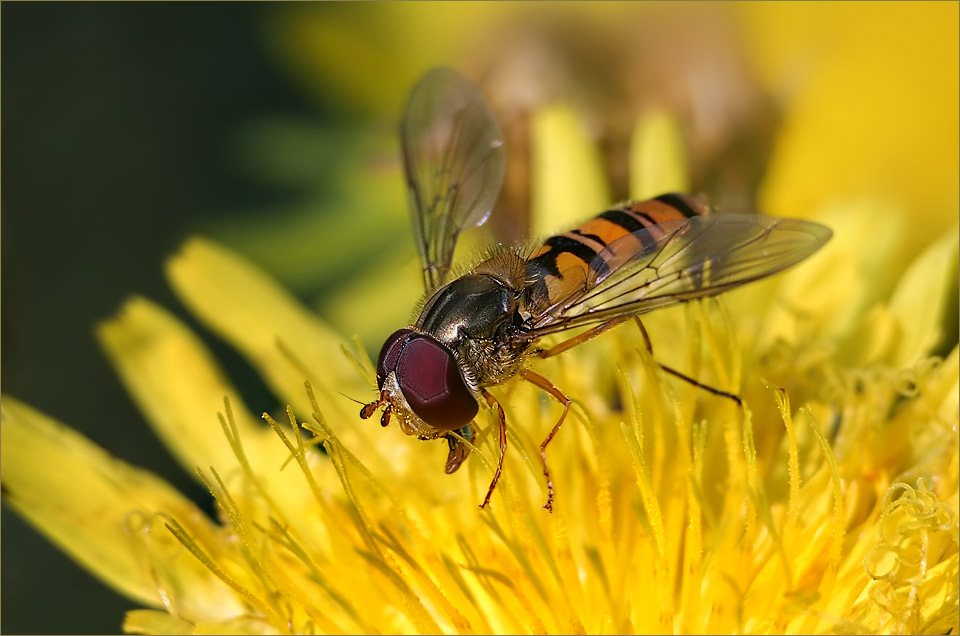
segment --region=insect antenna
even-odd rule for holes
[[[351,397],[340,391],[337,391],[339,394],[348,399],[364,407],[367,403],[356,399]]]

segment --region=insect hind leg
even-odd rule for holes
[[[545,452],[548,445],[559,430],[569,412],[572,401],[563,392],[544,377],[524,368],[520,373],[521,378],[543,390],[561,403],[564,409],[560,417],[540,446],[544,478],[545,476],[548,492],[548,498],[543,508],[551,512],[553,511],[553,501],[554,491]]]
[[[738,407],[742,407],[742,401],[740,397],[732,393],[718,389],[702,383],[654,359],[652,360],[665,372],[692,385],[707,391],[718,396],[727,398],[735,402]],[[647,352],[653,358],[653,350],[652,343],[646,330],[639,316],[634,315],[633,318],[639,328],[644,341]]]
[[[542,358],[549,358],[555,356],[586,342],[625,322],[631,318],[636,322],[644,340],[646,350],[653,358],[653,347],[648,334],[638,315],[618,316],[596,326],[574,337],[559,343],[550,348],[538,351],[537,355]],[[735,402],[738,406],[742,406],[742,401],[738,396],[732,393],[718,389],[702,383],[654,359],[653,361],[665,372],[692,385],[700,388],[718,396],[727,398]]]

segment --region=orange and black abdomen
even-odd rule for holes
[[[643,250],[644,246],[655,241],[664,234],[655,227],[668,221],[677,221],[709,213],[710,209],[704,202],[690,196],[679,194],[667,194],[645,201],[630,203],[605,211],[575,229],[549,238],[527,261],[527,279],[534,282],[528,290],[529,301],[536,305],[553,304],[583,288],[591,281],[605,277],[609,271],[622,265],[625,260]],[[623,239],[614,250],[604,250],[618,239]],[[594,258],[603,251],[603,258]],[[647,232],[637,232],[650,227]]]

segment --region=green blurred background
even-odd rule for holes
[[[267,52],[262,24],[269,6],[252,4],[74,3],[12,3],[2,4],[2,300],[2,388],[84,433],[115,455],[158,472],[202,502],[206,499],[201,488],[173,461],[147,427],[98,348],[92,332],[96,322],[111,315],[125,297],[134,292],[156,299],[190,322],[163,280],[161,263],[203,219],[219,219],[257,205],[280,205],[296,193],[252,181],[237,160],[237,132],[251,121],[278,114],[309,122],[324,118],[322,104],[297,92]],[[3,505],[0,627],[4,633],[118,633],[124,611],[135,606],[98,583]],[[212,339],[211,344],[228,362],[232,376],[261,403],[272,399],[238,357]]]
[[[536,210],[570,223],[630,194],[630,146],[639,116],[655,111],[670,112],[685,142],[691,189],[726,208],[791,216],[814,216],[833,203],[865,197],[878,205],[877,226],[902,228],[896,245],[880,246],[896,271],[944,232],[955,232],[958,206],[958,3],[536,4],[214,4],[4,3],[0,6],[0,81],[2,85],[2,390],[77,429],[117,456],[158,473],[207,507],[205,491],[177,465],[145,424],[97,347],[92,329],[134,292],[160,302],[201,334],[253,409],[273,410],[277,402],[246,363],[185,312],[164,282],[162,263],[190,233],[201,232],[249,256],[347,336],[357,332],[370,349],[408,317],[419,291],[394,131],[406,93],[423,70],[438,63],[455,66],[480,83],[505,131],[508,153],[507,182],[491,224],[506,239],[545,225]],[[3,505],[0,628],[6,633],[111,633],[119,631],[124,611],[133,607],[81,570]],[[555,152],[579,144],[583,153]]]

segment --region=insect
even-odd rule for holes
[[[452,69],[432,69],[420,80],[409,98],[401,130],[403,154],[415,240],[422,263],[426,300],[415,323],[388,336],[377,360],[378,399],[363,406],[360,416],[367,420],[382,406],[381,426],[395,418],[403,432],[423,440],[445,439],[449,447],[445,473],[454,473],[467,457],[474,434],[472,422],[484,402],[499,418],[499,461],[481,508],[488,504],[501,475],[506,447],[505,411],[488,389],[516,376],[541,388],[564,406],[562,414],[540,447],[548,494],[545,508],[552,511],[553,487],[545,451],[567,416],[572,401],[549,381],[524,365],[527,359],[560,354],[642,313],[719,293],[778,272],[808,257],[831,237],[831,229],[813,222],[754,215],[712,214],[705,202],[675,193],[610,209],[570,231],[549,238],[534,252],[502,247],[457,279],[449,275],[453,253],[460,231],[484,223],[499,192],[504,176],[504,149],[500,129],[478,90]],[[542,337],[577,328],[588,329],[545,350],[536,345]],[[665,370],[699,386],[698,382],[662,365]]]

